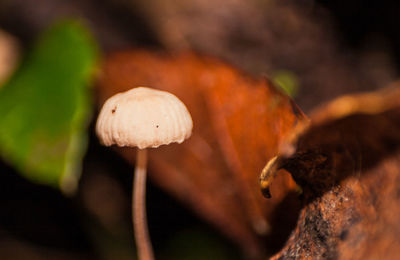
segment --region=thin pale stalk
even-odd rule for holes
[[[153,260],[154,256],[152,246],[150,241],[147,222],[145,197],[146,199],[146,175],[147,153],[147,149],[138,149],[136,157],[136,164],[134,176],[132,206],[132,213],[134,229],[135,240],[137,246],[138,256],[140,260]]]

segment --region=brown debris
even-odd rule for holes
[[[276,169],[283,168],[289,171],[303,190],[303,208],[300,213],[296,228],[292,233],[284,248],[273,259],[313,258],[317,259],[396,259],[400,252],[400,226],[397,220],[400,213],[399,203],[400,171],[400,86],[395,83],[391,88],[374,93],[349,96],[338,99],[317,110],[311,118],[311,124],[299,127],[292,139],[280,149],[280,156],[264,177],[273,175]],[[264,182],[263,189],[267,186]]]
[[[298,81],[300,87],[295,98],[300,107],[307,112],[315,106],[344,94],[359,91],[370,91],[391,82],[395,77],[394,65],[389,54],[385,55],[384,52],[370,50],[366,54],[360,45],[359,54],[350,55],[339,46],[336,33],[329,12],[315,1],[280,0],[249,0],[245,1],[237,0],[177,0],[173,1],[155,0],[136,0],[135,5],[135,10],[140,9],[145,15],[147,21],[162,44],[169,50],[192,49],[219,57],[232,63],[237,67],[256,74],[266,74],[273,79],[280,72],[289,71]]]
[[[260,243],[260,237],[276,232],[287,235],[291,225],[286,224],[280,229],[272,222],[280,220],[276,208],[282,209],[287,205],[292,205],[290,211],[296,212],[298,208],[293,196],[287,193],[295,186],[289,175],[281,175],[273,187],[274,198],[266,204],[258,188],[257,173],[261,170],[263,163],[277,153],[281,140],[298,122],[304,119],[304,115],[287,97],[276,90],[264,79],[253,78],[216,59],[187,52],[174,55],[167,55],[142,51],[132,51],[113,54],[104,63],[98,87],[99,104],[115,93],[129,89],[135,86],[148,86],[168,91],[180,98],[187,106],[193,118],[194,128],[192,137],[181,145],[172,145],[150,151],[150,176],[153,181],[191,208],[201,216],[212,223],[241,246],[248,255],[259,256],[264,247]],[[116,149],[129,159],[134,158],[135,149]],[[286,238],[282,236],[281,243]]]

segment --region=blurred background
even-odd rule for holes
[[[93,130],[98,106],[95,74],[101,69],[102,61],[111,53],[132,48],[139,48],[174,52],[187,49],[217,57],[254,76],[265,76],[290,97],[307,113],[322,103],[347,93],[372,90],[384,87],[398,77],[400,60],[399,1],[324,0],[248,0],[28,0],[0,0],[0,259],[135,259],[135,249],[131,227],[130,212],[132,167],[114,151],[99,144]],[[218,230],[160,188],[149,182],[147,199],[150,232],[158,259],[249,259],[248,254]],[[284,233],[274,245],[265,249],[264,255],[271,255],[282,246],[288,233]]]

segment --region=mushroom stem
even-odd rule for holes
[[[139,260],[153,260],[154,256],[152,246],[150,241],[147,223],[145,198],[146,196],[146,175],[147,153],[147,149],[138,149],[136,156],[136,163],[134,181],[133,185],[134,189],[133,191],[132,206],[132,213],[135,239],[137,247],[138,254]]]

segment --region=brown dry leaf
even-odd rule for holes
[[[130,51],[113,54],[105,61],[99,82],[98,92],[100,105],[113,94],[138,86],[149,86],[171,92],[180,98],[187,106],[193,117],[194,127],[192,137],[182,144],[174,144],[150,150],[150,177],[156,183],[214,225],[241,246],[248,255],[259,256],[261,252],[261,237],[272,232],[270,224],[277,219],[276,209],[293,202],[287,194],[295,185],[288,175],[283,174],[274,187],[274,198],[266,204],[258,188],[258,172],[262,169],[264,162],[276,154],[282,139],[304,116],[288,97],[274,89],[268,81],[251,77],[218,60],[187,52],[174,55],[168,55],[143,51]],[[128,160],[134,158],[135,149],[117,149]],[[295,206],[288,210],[297,210]]]
[[[300,213],[296,228],[292,233],[284,248],[273,259],[301,259],[305,258],[326,259],[397,259],[400,254],[400,225],[398,219],[400,212],[400,133],[400,84],[396,83],[389,88],[379,92],[342,97],[317,110],[311,117],[311,125],[299,126],[290,140],[280,148],[280,156],[270,165],[262,184],[266,188],[269,176],[273,175],[276,169],[283,168],[289,171],[298,184],[303,188],[304,206]]]

